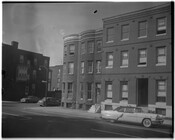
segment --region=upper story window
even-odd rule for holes
[[[106,33],[107,37],[106,35],[106,41],[107,43],[114,42],[114,27],[111,27],[107,28],[107,35]]]
[[[48,60],[44,60],[44,66],[48,66]]]
[[[121,54],[121,67],[128,67],[128,61],[129,63],[128,59],[129,59],[128,55],[128,51],[122,51]]]
[[[96,63],[96,71],[97,73],[101,73],[101,60],[97,60]]]
[[[70,45],[69,48],[69,53],[70,55],[74,55],[75,51],[75,45]]]
[[[85,54],[85,43],[82,43],[81,46],[81,54]]]
[[[73,97],[73,83],[68,83],[68,92],[67,97],[68,99],[72,99]]]
[[[34,65],[37,65],[37,58],[34,58]]]
[[[138,34],[139,39],[140,38],[145,37],[147,37],[147,21],[142,21],[140,22],[139,23],[139,27],[138,32],[139,30]]]
[[[82,63],[81,61],[81,74],[84,74],[84,66],[85,66],[83,61]]]
[[[67,55],[67,46],[64,46],[64,55]]]
[[[71,62],[69,63],[68,64],[68,73],[70,74],[74,74],[74,64],[75,63]]]
[[[94,42],[93,41],[89,41],[88,44],[88,53],[93,53],[94,51]]]
[[[93,61],[88,61],[88,73],[93,73]]]
[[[24,56],[22,55],[20,55],[20,64],[23,64],[24,62]]]
[[[27,60],[27,65],[30,66],[31,65],[31,61],[29,60]]]
[[[106,68],[113,68],[113,53],[109,52],[110,53],[106,53],[106,58],[107,56],[106,61]]]
[[[122,40],[129,40],[129,32],[130,28],[129,30],[129,24],[125,25],[122,25]]]
[[[166,17],[161,17],[163,18],[158,18],[157,21],[157,35],[167,34],[166,33],[167,28],[167,24],[166,21],[167,23]]]
[[[158,47],[157,50],[157,64],[155,65],[166,65],[166,47],[164,46],[162,47]]]
[[[138,50],[139,55],[138,53],[139,57],[138,64],[140,66],[146,66],[147,64],[147,50],[145,49],[142,49]]]
[[[112,82],[111,81],[107,81],[106,84],[106,98],[108,99],[112,99],[113,94],[112,89]]]
[[[99,40],[96,42],[97,46],[97,52],[100,52],[101,51],[102,43],[102,42],[103,41]]]
[[[157,80],[157,102],[166,102],[166,90],[167,92],[166,88],[167,89],[166,85],[166,81],[164,80]]]

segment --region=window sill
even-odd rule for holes
[[[165,33],[161,34],[156,34],[156,36],[165,36],[167,34]]]
[[[120,66],[120,68],[128,68],[128,66]]]
[[[166,64],[156,64],[156,66],[166,66]]]
[[[166,102],[156,102],[156,105],[160,107],[166,107]]]
[[[92,101],[92,99],[87,99],[87,101]]]
[[[137,67],[147,67],[147,65],[137,65]]]
[[[138,39],[147,38],[147,36],[141,36],[139,37],[138,38]]]
[[[105,43],[113,43],[115,41],[108,41]]]
[[[128,41],[130,39],[128,38],[127,39],[123,39],[120,41]]]
[[[104,68],[108,69],[112,69],[114,67],[112,67],[107,66],[107,67]]]

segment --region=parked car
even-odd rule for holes
[[[21,99],[20,100],[21,103],[37,103],[39,99],[38,97],[34,96],[28,96],[26,97],[25,97]]]
[[[162,124],[164,120],[163,121],[163,116],[161,115],[156,114],[152,113],[144,113],[142,109],[137,107],[124,106],[120,106],[113,110],[105,110],[101,111],[101,118],[109,120],[112,122],[120,121],[127,122],[139,123],[143,125],[145,127],[150,127],[154,124]]]
[[[53,97],[46,97],[42,98],[41,100],[39,100],[37,104],[39,104],[41,106],[59,106],[60,105],[60,101],[57,99]]]

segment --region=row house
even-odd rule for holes
[[[172,40],[172,29],[171,25],[172,23],[171,19],[172,15],[171,10],[171,4],[168,4],[124,14],[106,18],[103,19],[103,29],[97,30],[88,30],[78,34],[71,35],[64,37],[64,45],[65,49],[64,54],[64,66],[63,70],[64,72],[63,77],[64,81],[63,86],[65,98],[68,98],[68,93],[72,93],[72,99],[73,106],[77,108],[88,109],[94,104],[100,104],[102,110],[110,110],[122,105],[129,106],[136,106],[141,107],[146,111],[157,112],[155,113],[166,115],[164,116],[172,117]],[[74,48],[74,53],[72,58],[71,49]],[[69,79],[71,75],[73,79]],[[72,104],[68,104],[70,108]]]

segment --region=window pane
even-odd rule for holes
[[[111,28],[107,28],[107,41],[113,41],[114,39],[114,28],[112,26]]]

